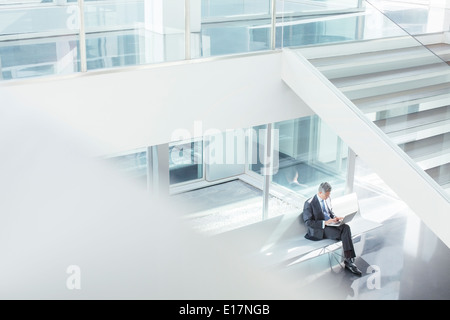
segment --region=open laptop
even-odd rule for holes
[[[356,214],[356,212],[352,212],[354,213],[347,214],[343,219],[336,223],[332,223],[326,225],[336,227],[351,221]]]
[[[351,221],[359,210],[359,207],[356,193],[351,193],[334,199],[332,211],[335,216],[344,218],[338,223],[332,224],[328,224],[328,226],[339,226],[343,224]]]

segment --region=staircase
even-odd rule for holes
[[[300,53],[325,76],[395,143],[446,191],[450,193],[450,66],[430,50],[410,37],[405,36],[350,43],[330,44],[296,49]]]

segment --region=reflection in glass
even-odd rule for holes
[[[91,70],[158,63],[213,56],[271,50],[271,0],[191,0],[189,9],[190,25],[190,41],[186,44],[185,15],[184,0],[159,1],[147,0],[125,0],[107,1],[85,0],[83,13],[86,44],[86,58],[87,70]],[[80,14],[77,0],[31,1],[0,1],[0,78],[5,80],[56,74],[64,74],[80,72],[79,32]],[[342,20],[335,24],[331,21],[317,24],[303,20],[304,16],[319,15],[340,12],[355,12],[360,1],[352,0],[326,1],[322,0],[304,1],[283,1],[277,0],[276,5],[279,20],[277,30],[277,47],[319,43],[337,36],[332,34],[323,34],[325,29],[340,33],[339,29],[345,28],[344,35],[337,35],[339,40],[355,37],[350,29],[356,27],[353,21],[349,22],[352,28],[347,28]],[[186,56],[186,50],[190,50],[190,54]],[[33,50],[37,55],[29,54]]]
[[[115,33],[111,32],[106,34],[90,34],[86,39],[86,44],[87,66],[88,70],[137,65],[142,62],[139,47],[142,42],[142,38],[139,35],[132,32],[128,33],[124,32]]]
[[[395,1],[377,0],[370,0],[369,3],[373,6],[382,11],[386,16],[404,29],[410,34],[415,35],[421,35],[449,31],[448,16],[448,6],[439,5],[436,1],[433,5],[427,0],[399,0]]]
[[[190,142],[172,143],[169,147],[169,169],[170,183],[171,185],[189,181],[197,180],[203,178],[203,160],[202,151],[203,153],[202,141],[192,141]]]
[[[56,5],[49,3],[31,3],[26,5],[13,1],[4,4],[0,3],[0,80],[6,80],[62,74],[68,74],[80,71],[80,64],[78,35],[79,31],[79,17],[77,7],[72,4]]]
[[[255,16],[262,15],[270,15],[270,0],[202,0],[202,20],[205,21],[216,19],[224,20],[228,19],[229,20],[233,18],[250,19]]]
[[[333,185],[335,196],[343,191],[345,185],[347,169],[346,160],[347,160],[348,150],[339,137],[335,134],[316,116],[311,116],[302,118],[275,123],[274,129],[279,131],[279,150],[273,150],[279,154],[279,170],[273,177],[273,182],[307,197],[314,191],[321,182],[327,181]]]
[[[335,15],[312,17],[299,16],[292,13],[288,13],[277,19],[277,47],[290,47],[336,43],[355,41],[368,40],[406,35],[406,32],[401,29],[372,7],[368,6],[365,11],[344,15]]]
[[[250,170],[260,175],[264,166],[263,159],[265,147],[265,139],[266,135],[267,125],[259,125],[261,126],[256,126],[252,128],[252,133],[253,134],[249,135],[250,140],[248,146],[249,150],[248,155],[249,170]]]

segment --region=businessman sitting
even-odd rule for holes
[[[342,217],[336,217],[330,208],[331,208],[327,201],[329,199],[332,187],[328,182],[325,182],[320,184],[317,194],[312,197],[305,202],[303,212],[303,218],[308,231],[304,238],[312,240],[331,239],[343,241],[342,242],[345,260],[344,259],[344,264],[347,269],[360,277],[362,273],[354,263],[355,253],[352,239],[350,226],[346,224],[341,225],[336,227],[328,226],[331,223],[335,223],[342,219]]]

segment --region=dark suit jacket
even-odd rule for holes
[[[307,233],[305,237],[311,240],[319,240],[323,239],[324,235],[323,222],[325,219],[318,196],[316,195],[307,200],[304,204],[303,213],[302,212],[303,219],[307,228]],[[331,217],[334,218],[335,216],[331,209],[331,208],[326,207]]]

